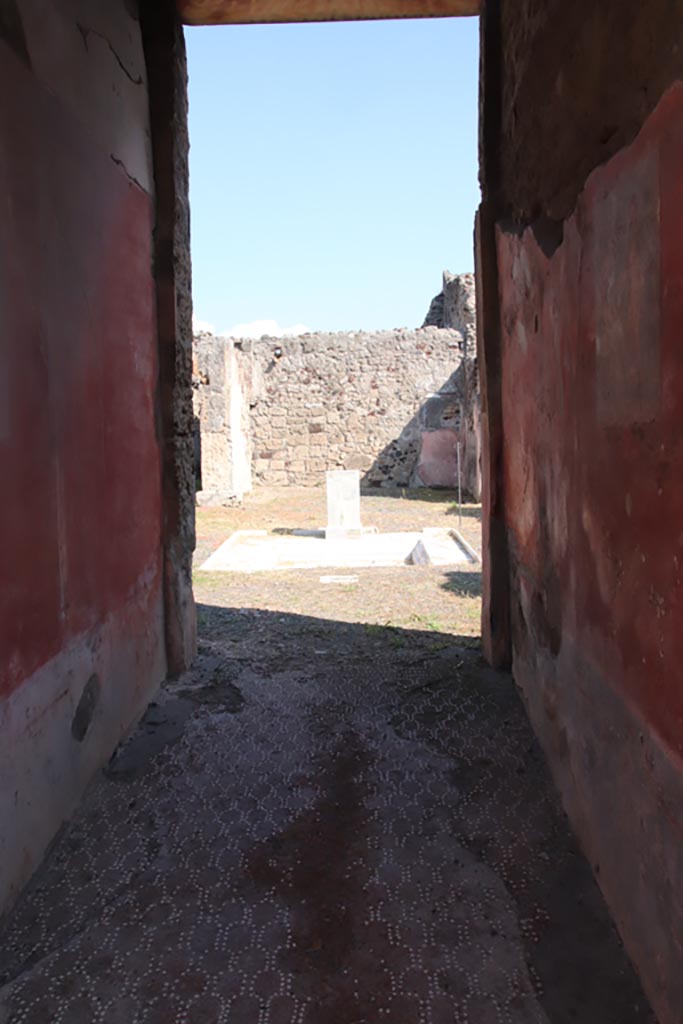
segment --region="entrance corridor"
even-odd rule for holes
[[[4,1024],[491,1024],[647,1024],[655,1023],[586,863],[577,848],[511,678],[487,668],[466,622],[459,634],[448,609],[477,598],[478,576],[427,567],[359,571],[357,584],[321,584],[316,573],[257,574],[234,585],[241,607],[229,604],[225,582],[198,573],[200,655],[192,672],[166,687],[130,739],[94,784],[5,927],[1,940],[0,1021]],[[445,621],[430,621],[420,613],[421,594],[429,586]],[[387,621],[399,592],[409,604],[412,587],[415,603],[401,626]],[[348,621],[353,600],[365,605],[366,622]]]

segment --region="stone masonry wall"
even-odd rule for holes
[[[427,324],[421,328],[371,332],[321,333],[282,338],[263,337],[256,341],[222,338],[204,334],[195,338],[195,412],[200,421],[202,501],[221,502],[244,493],[253,484],[321,484],[328,469],[360,469],[365,484],[377,486],[455,486],[457,481],[457,445],[460,441],[464,469],[472,461],[467,454],[472,448],[473,395],[476,390],[474,275],[444,275],[444,291],[432,304]],[[478,453],[473,474],[463,476],[466,490],[477,492]],[[436,303],[438,316],[431,315]]]
[[[257,370],[257,392],[252,396],[251,425],[253,479],[260,483],[320,483],[329,468],[360,469],[370,483],[404,485],[448,481],[442,472],[443,480],[422,479],[419,465],[422,432],[444,426],[452,433],[459,430],[462,398],[458,370],[462,359],[461,335],[453,330],[428,328],[415,331],[390,331],[378,333],[322,334],[279,340],[264,338],[253,344],[252,353]]]

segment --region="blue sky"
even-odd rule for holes
[[[420,325],[446,267],[454,272],[473,270],[472,241],[473,217],[478,202],[477,147],[478,18],[413,21],[197,28],[187,30],[190,87],[191,201],[195,317],[222,331],[258,321],[274,321],[280,328],[301,325],[313,330],[345,330]]]

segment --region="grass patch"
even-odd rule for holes
[[[409,622],[418,624],[425,629],[433,632],[442,633],[447,631],[438,620],[431,617],[417,614],[412,614]]]
[[[391,646],[397,648],[402,648],[407,646],[408,641],[400,628],[391,624],[384,624],[364,623],[364,629],[367,636],[383,640]]]

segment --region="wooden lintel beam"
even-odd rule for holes
[[[180,15],[185,25],[200,25],[337,21],[464,16],[479,14],[480,0],[177,0]]]

